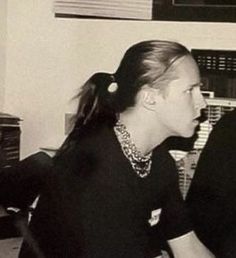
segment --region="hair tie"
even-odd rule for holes
[[[115,74],[110,74],[111,81],[112,83],[117,81],[116,80]]]
[[[108,89],[107,87],[108,92],[113,93],[117,91],[118,87],[118,85],[116,81],[115,76],[114,74],[109,75],[111,76],[111,83],[108,87]]]

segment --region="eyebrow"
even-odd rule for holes
[[[203,83],[201,82],[196,83],[191,85],[188,85],[193,88],[195,87],[199,87],[203,86]]]

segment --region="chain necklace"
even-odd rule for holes
[[[152,152],[145,156],[142,155],[133,142],[132,143],[131,137],[124,124],[123,125],[119,119],[114,127],[114,131],[119,142],[121,146],[123,153],[125,156],[129,161],[130,162],[133,169],[139,177],[143,178],[149,175],[151,170],[152,159],[151,158],[152,156]]]

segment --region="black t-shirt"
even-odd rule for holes
[[[160,255],[161,244],[163,240],[171,239],[182,235],[192,230],[178,186],[178,176],[174,161],[169,154],[164,145],[160,145],[153,152],[151,173],[146,178],[140,178],[132,168],[130,163],[123,154],[112,128],[104,127],[90,132],[80,137],[74,147],[57,162],[55,169],[47,183],[41,196],[36,210],[33,216],[30,227],[36,246],[31,247],[29,241],[24,242],[21,252],[20,257],[38,257],[33,254],[38,248],[44,253],[45,257],[50,258],[64,257],[73,258],[77,257],[90,258],[150,258]]]

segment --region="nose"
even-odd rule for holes
[[[207,104],[207,103],[202,93],[200,92],[201,97],[200,98],[200,108],[202,109],[206,108]]]
[[[201,89],[199,89],[196,100],[195,104],[195,108],[199,110],[206,108],[207,104],[206,100],[205,99],[200,90]]]

